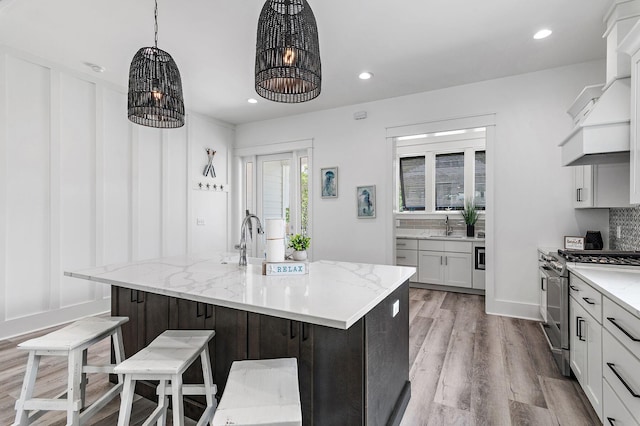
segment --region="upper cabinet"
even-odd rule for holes
[[[629,198],[629,193],[628,178],[630,170],[628,163],[621,163],[617,164],[604,164],[577,166],[573,167],[574,171],[573,204],[574,208],[613,208],[630,207]]]
[[[638,104],[640,101],[640,87],[639,83],[640,65],[640,23],[637,23],[632,29],[620,45],[619,50],[631,56],[631,99],[630,110],[631,116],[630,139],[630,202],[633,204],[640,204],[640,130],[638,124],[640,117],[640,109]]]

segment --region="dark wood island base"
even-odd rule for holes
[[[399,425],[411,395],[409,376],[409,329],[408,306],[409,285],[406,281],[347,330],[281,318],[116,286],[112,286],[112,314],[131,318],[123,327],[125,354],[129,357],[144,347],[166,329],[213,329],[217,332],[210,347],[214,380],[218,387],[218,397],[222,395],[232,362],[236,360],[293,357],[298,359],[300,393],[304,425]],[[197,419],[205,405],[194,396],[185,399],[185,411],[188,417]],[[150,399],[155,399],[155,385],[139,382],[136,392]],[[199,382],[200,365],[193,365],[184,376],[185,383]],[[393,304],[399,302],[399,312],[394,316]]]

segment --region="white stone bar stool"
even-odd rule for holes
[[[116,363],[124,361],[124,350],[122,340],[121,325],[130,319],[126,317],[89,317],[75,322],[65,327],[43,336],[26,341],[18,345],[18,349],[29,350],[26,372],[20,396],[15,405],[16,412],[15,425],[27,425],[48,410],[67,411],[67,425],[79,425],[103,407],[120,392],[123,385],[122,376],[118,377],[118,384],[85,409],[86,373],[113,373],[115,365],[110,364],[97,366],[87,365],[87,351],[89,347],[112,335]],[[40,361],[42,356],[61,356],[68,357],[68,368],[67,391],[53,399],[32,398]],[[30,415],[29,411],[41,410]]]
[[[120,364],[115,368],[115,372],[124,375],[124,384],[118,421],[118,426],[129,426],[136,380],[159,380],[157,391],[159,405],[145,421],[144,425],[149,425],[156,421],[158,425],[165,424],[168,404],[168,395],[172,395],[173,426],[184,425],[183,395],[205,395],[208,404],[197,425],[203,425],[210,422],[216,409],[216,401],[214,396],[218,389],[213,383],[208,343],[215,336],[215,331],[209,330],[167,330],[160,335],[145,348]],[[187,369],[199,356],[201,361],[204,381],[203,385],[182,384],[182,375]]]
[[[302,418],[299,391],[297,362],[296,358],[284,358],[280,359],[236,361],[232,364],[226,385],[213,421],[214,426],[232,425],[237,426],[256,426],[261,425],[298,426],[302,425]]]

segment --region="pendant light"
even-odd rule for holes
[[[128,105],[128,119],[134,123],[150,127],[161,128],[176,128],[184,126],[184,105],[180,73],[173,59],[170,54],[158,48],[158,8],[156,0],[154,13],[155,25],[155,43],[153,47],[142,47],[135,55],[131,63],[129,74]]]
[[[316,20],[307,0],[267,0],[263,7],[258,21],[255,69],[255,90],[262,97],[273,101],[287,103],[297,103],[309,101],[317,97],[321,90],[321,65]]]

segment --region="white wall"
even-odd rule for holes
[[[77,73],[20,52],[0,47],[0,339],[109,309],[109,287],[63,276],[63,271],[81,269],[99,265],[227,247],[228,192],[206,193],[192,189],[194,180],[225,183],[229,181],[228,152],[233,142],[235,127],[204,116],[189,113],[186,126],[180,129],[160,130],[130,124],[126,116],[126,89],[107,84],[90,75]],[[201,174],[207,160],[205,146],[218,150],[214,161],[218,179],[205,179]],[[205,225],[196,227],[196,217],[206,217]]]
[[[597,229],[606,232],[608,228],[608,210],[575,211],[572,206],[572,170],[560,166],[560,149],[556,146],[571,130],[571,120],[565,111],[583,87],[604,81],[604,62],[598,61],[373,102],[280,119],[239,125],[236,132],[236,146],[240,148],[301,139],[314,139],[314,164],[312,172],[318,183],[320,167],[339,166],[339,198],[322,200],[317,190],[313,199],[313,236],[314,258],[392,264],[393,236],[390,142],[385,139],[386,128],[481,114],[496,114],[495,143],[492,150],[494,185],[493,199],[495,218],[493,233],[494,253],[488,253],[489,266],[493,265],[493,297],[487,300],[487,311],[508,315],[536,318],[538,298],[536,246],[561,246],[563,235],[584,235],[587,229]],[[377,184],[377,216],[374,220],[356,219],[355,187],[367,184]],[[354,121],[353,112],[367,110],[368,119]],[[371,90],[375,90],[375,79],[370,81]]]

